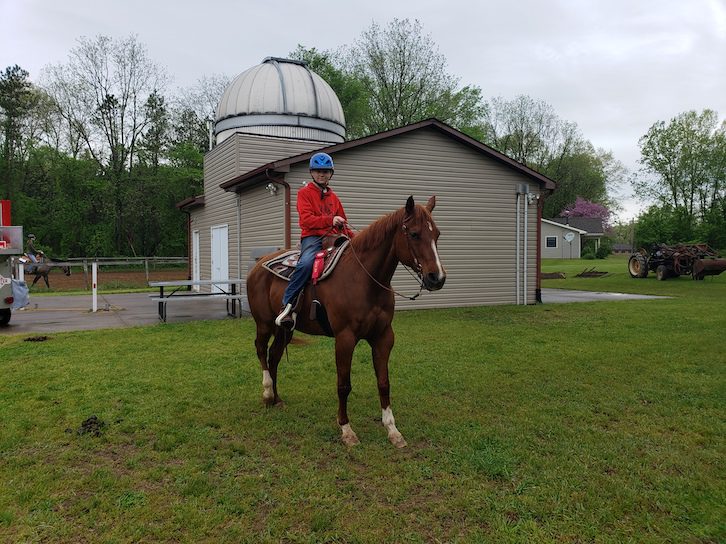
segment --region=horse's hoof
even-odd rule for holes
[[[342,426],[342,436],[341,438],[344,444],[349,447],[357,445],[360,443],[358,438],[354,431],[351,429],[349,424],[345,424],[347,425]]]
[[[347,446],[350,447],[358,445],[360,442],[358,438],[354,433],[352,436],[348,435],[344,435],[342,438],[343,443]]]
[[[390,435],[389,438],[390,442],[397,448],[399,449],[407,447],[407,443],[403,437],[399,432],[398,434]]]

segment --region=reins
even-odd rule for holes
[[[421,295],[424,287],[423,280],[419,274],[414,275],[405,264],[399,262],[404,268],[419,284],[419,292],[413,296],[409,296],[402,294],[395,290],[383,284],[372,275],[363,264],[356,253],[352,243],[348,245],[355,259],[366,274],[380,287],[402,298],[414,301]],[[409,250],[415,261],[415,262],[419,263],[410,248],[410,243],[407,235],[406,239],[409,246]],[[348,226],[360,233],[360,230],[348,224]],[[404,221],[404,231],[406,227]]]

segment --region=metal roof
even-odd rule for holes
[[[542,222],[567,230],[573,231],[582,234],[588,234],[588,232],[584,230],[575,227],[571,225],[560,223],[552,220],[544,219],[543,217]]]
[[[552,221],[565,225],[568,225],[585,231],[589,234],[604,234],[604,230],[602,220],[598,218],[576,216],[564,217],[561,216],[552,218]]]
[[[268,56],[262,63],[247,70],[235,78],[225,91],[218,105],[214,130],[218,143],[235,132],[246,132],[295,138],[314,139],[335,143],[345,141],[345,118],[339,99],[331,87],[319,76],[310,70],[305,62]]]

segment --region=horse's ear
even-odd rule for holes
[[[430,212],[432,212],[435,207],[436,202],[436,198],[434,194],[428,201],[425,207]]]
[[[413,213],[414,209],[414,201],[413,196],[409,196],[406,203],[405,210],[407,215],[411,215]]]

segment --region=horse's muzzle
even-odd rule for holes
[[[423,276],[423,284],[425,288],[429,291],[436,291],[441,289],[444,285],[446,279],[446,275],[438,276],[440,275],[436,273],[431,272]]]

